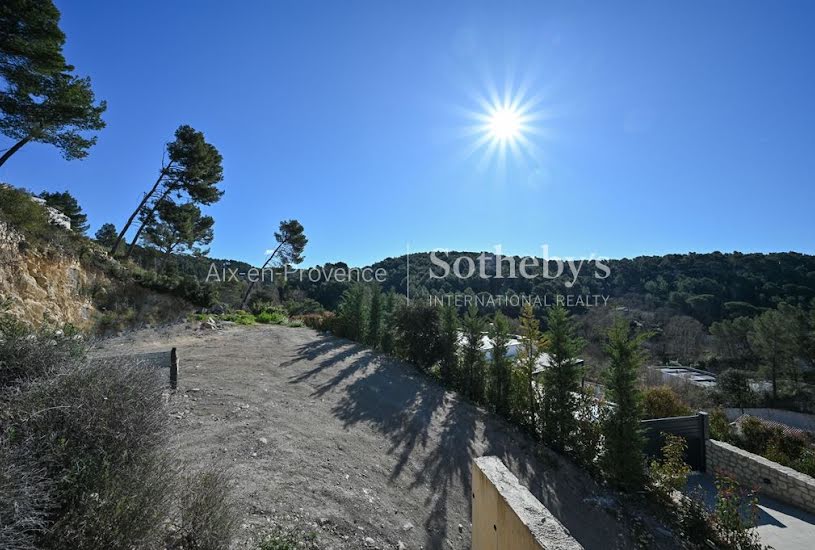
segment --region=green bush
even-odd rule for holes
[[[41,205],[33,201],[31,195],[25,191],[13,188],[5,184],[0,184],[0,220],[7,223],[26,237],[36,240],[47,238],[56,229],[49,224],[49,219],[46,209]]]
[[[221,317],[222,320],[233,322],[240,325],[253,325],[256,321],[255,316],[243,310],[239,310],[232,313],[226,314]]]
[[[692,410],[686,404],[682,402],[677,394],[669,386],[658,386],[643,389],[643,419],[666,418],[680,416],[687,416],[692,414]]]
[[[731,442],[733,438],[732,429],[725,413],[722,408],[716,408],[710,415],[709,419],[711,435],[712,439],[725,442]]]
[[[785,466],[789,467],[806,474],[815,477],[815,446],[809,437],[799,434],[785,433],[781,428],[764,424],[758,419],[751,416],[740,421],[740,433],[733,437],[733,443],[742,448]]]
[[[396,309],[393,315],[393,325],[395,330],[396,348],[400,356],[423,370],[428,370],[443,358],[443,349],[441,337],[441,322],[439,308],[417,301],[409,305],[402,305]]]
[[[285,324],[288,322],[288,318],[284,312],[277,310],[267,310],[255,315],[255,319],[258,323],[267,324]]]
[[[688,477],[691,471],[690,466],[685,462],[684,458],[687,447],[686,441],[683,437],[667,433],[661,433],[664,443],[662,449],[662,456],[661,460],[655,460],[650,463],[650,474],[651,480],[665,500],[669,499],[673,491],[680,491],[686,486]]]

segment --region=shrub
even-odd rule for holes
[[[296,320],[301,321],[306,326],[315,330],[322,331],[331,331],[335,316],[332,312],[323,312],[321,313],[307,314],[296,317]]]
[[[732,548],[741,550],[756,549],[762,548],[758,535],[754,529],[758,516],[757,499],[753,492],[744,490],[733,480],[725,476],[717,476],[715,482],[717,491],[713,518],[716,526],[716,530],[719,546],[726,548]],[[742,509],[746,503],[750,511],[746,519],[742,514]]]
[[[237,310],[237,311],[223,315],[221,318],[225,321],[233,322],[240,325],[251,325],[255,324],[256,320],[254,315],[243,310]]]
[[[163,405],[163,382],[154,370],[138,365],[79,361],[85,346],[68,331],[42,330],[31,332],[25,326],[4,320],[0,337],[0,352],[3,362],[4,383],[0,393],[0,548],[13,550],[73,548],[77,550],[159,548],[173,503],[179,501],[182,505],[182,525],[195,525],[197,545],[184,548],[227,548],[230,536],[225,484],[220,476],[199,477],[191,490],[176,498],[179,478],[168,449],[167,413]],[[206,546],[205,542],[217,539],[223,543]]]
[[[9,429],[9,433],[0,433],[0,548],[11,550],[35,550],[37,538],[44,532],[47,522],[47,514],[51,507],[50,484],[45,474],[39,466],[31,449],[26,445],[16,445],[11,442],[17,436]]]
[[[689,415],[693,412],[686,404],[682,402],[677,394],[668,386],[659,386],[653,387],[645,388],[643,394],[643,419],[664,418]]]
[[[48,528],[41,538],[40,548],[127,548],[134,545],[150,545],[158,539],[157,527],[166,513],[172,480],[167,456],[164,450],[166,417],[161,400],[161,387],[153,370],[96,363],[61,367],[54,376],[36,379],[5,399],[4,432],[11,431],[20,445],[37,458],[36,470],[44,473],[51,482],[50,492],[55,506],[47,512]]]
[[[278,311],[269,311],[267,310],[255,315],[255,319],[258,323],[267,324],[285,324],[288,322],[288,318],[284,312]]]
[[[37,240],[46,238],[51,233],[56,229],[50,225],[47,211],[43,206],[33,201],[30,194],[22,190],[13,188],[5,184],[0,184],[0,220],[4,221],[27,237]]]
[[[721,408],[716,408],[710,415],[709,419],[711,435],[713,439],[726,442],[731,442],[733,438],[732,429],[725,413]]]
[[[425,371],[429,370],[442,356],[440,342],[441,327],[439,309],[425,303],[414,302],[413,304],[400,306],[394,313],[393,324],[397,350],[400,356]]]
[[[207,470],[190,475],[183,480],[179,501],[178,529],[170,536],[168,547],[189,550],[219,550],[228,549],[238,523],[238,518],[234,511],[235,504],[232,496],[229,478],[223,470]]]
[[[290,300],[285,303],[285,309],[290,316],[296,316],[314,314],[320,314],[325,311],[322,305],[316,300],[309,298],[305,298],[301,300]]]
[[[61,329],[45,327],[33,331],[24,324],[8,316],[0,316],[0,389],[7,386],[18,385],[47,374],[62,364],[72,363],[80,359],[85,354],[85,343],[74,327],[67,325]]]
[[[669,498],[673,491],[681,491],[686,485],[691,469],[684,459],[687,446],[686,440],[680,436],[662,432],[664,443],[662,449],[662,459],[651,461],[650,468],[651,481],[655,484],[658,491],[665,499]]]

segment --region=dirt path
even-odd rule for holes
[[[215,461],[229,466],[237,481],[244,520],[241,538],[245,541],[273,525],[295,524],[316,532],[320,548],[398,548],[401,541],[405,548],[470,548],[470,463],[473,456],[496,455],[502,458],[586,548],[632,548],[631,527],[623,525],[614,511],[596,504],[608,501],[583,473],[555,456],[537,459],[531,446],[513,427],[437,386],[410,367],[349,342],[302,329],[271,326],[231,327],[218,331],[201,332],[180,325],[169,329],[142,331],[103,342],[100,353],[128,354],[178,348],[181,361],[179,392],[172,398],[177,445],[183,457],[199,465]]]

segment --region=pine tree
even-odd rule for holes
[[[478,314],[477,308],[473,305],[469,309],[462,322],[463,334],[462,361],[462,389],[465,395],[475,402],[482,402],[484,395],[484,354],[481,348],[485,322]]]
[[[95,240],[104,247],[108,247],[112,246],[116,239],[118,234],[114,224],[110,223],[105,223],[99,228],[95,234]]]
[[[342,336],[355,341],[360,342],[364,341],[367,322],[368,305],[367,294],[363,285],[359,284],[354,284],[343,293],[342,301],[339,306],[339,317],[341,321],[342,331]]]
[[[548,342],[549,365],[543,371],[542,430],[546,444],[556,450],[565,451],[572,448],[576,431],[576,416],[581,370],[576,358],[583,346],[582,341],[574,335],[574,327],[564,307],[551,308],[547,317],[548,327],[546,334]]]
[[[59,27],[60,13],[50,0],[4,0],[0,5],[0,81],[4,85],[0,91],[0,133],[18,141],[0,156],[0,167],[25,144],[33,141],[53,145],[62,151],[63,157],[68,160],[85,158],[89,148],[95,144],[97,138],[84,136],[87,131],[99,131],[106,126],[101,117],[106,109],[106,102],[96,102],[89,78],[82,78],[71,74],[75,68],[66,62],[62,50],[66,37]]]
[[[381,339],[382,319],[382,309],[383,309],[381,288],[375,284],[371,289],[370,294],[370,301],[368,319],[368,325],[366,333],[366,343],[373,348],[379,348]]]
[[[523,388],[523,394],[513,401],[524,404],[522,410],[517,411],[517,416],[530,434],[537,438],[537,432],[539,401],[539,393],[534,372],[538,365],[539,360],[547,343],[545,336],[541,333],[539,321],[535,318],[533,309],[530,304],[524,304],[520,318],[520,345],[517,357],[517,366],[522,372],[524,381]]]
[[[70,219],[71,226],[71,230],[79,234],[84,234],[89,227],[86,214],[84,214],[76,198],[68,192],[43,192],[38,196],[43,199],[48,206],[58,210]]]
[[[175,133],[175,139],[166,145],[167,163],[163,165],[155,182],[125,223],[120,232],[116,242],[111,248],[111,255],[118,246],[137,217],[143,220],[150,220],[156,210],[168,197],[182,195],[190,201],[197,204],[209,205],[219,201],[223,193],[217,186],[223,179],[222,156],[214,146],[205,140],[204,134],[187,125],[180,125]],[[139,238],[144,225],[140,225],[128,249],[128,256]]]
[[[508,354],[508,346],[510,338],[508,319],[499,311],[495,316],[492,328],[490,332],[490,338],[492,345],[492,353],[490,361],[490,383],[489,388],[490,402],[494,410],[501,416],[508,417],[510,413],[510,390],[512,371],[512,361]]]
[[[396,295],[392,288],[385,296],[382,311],[382,324],[380,342],[380,346],[382,351],[387,354],[393,353],[394,349],[394,313],[396,306]]]
[[[440,373],[442,381],[447,387],[453,387],[458,384],[459,374],[458,370],[459,366],[459,320],[457,312],[454,306],[449,305],[443,308],[441,316],[441,329],[440,346],[441,352]]]
[[[606,386],[608,398],[613,404],[603,420],[604,451],[601,459],[604,473],[614,485],[624,490],[637,490],[644,484],[644,457],[643,452],[644,440],[641,430],[642,397],[638,384],[639,371],[643,361],[643,357],[640,344],[648,335],[640,335],[634,338],[630,337],[628,323],[623,320],[618,320],[609,332],[609,342],[605,350],[611,362],[606,375]]]

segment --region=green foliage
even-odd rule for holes
[[[481,402],[484,398],[484,393],[486,381],[485,370],[485,358],[482,349],[482,341],[486,327],[486,321],[479,316],[478,309],[472,305],[462,320],[463,339],[461,349],[461,390],[467,397],[476,402]]]
[[[394,315],[397,308],[397,297],[392,289],[385,296],[383,307],[382,330],[382,334],[380,340],[380,348],[385,353],[393,353],[395,344],[395,322]]]
[[[453,387],[459,383],[460,374],[459,369],[459,327],[460,323],[455,307],[447,306],[442,309],[441,316],[441,323],[439,343],[440,349],[440,374],[443,384],[449,387]]]
[[[254,315],[248,312],[241,310],[239,310],[234,312],[225,314],[221,317],[223,320],[246,326],[248,325],[252,325],[256,323],[256,319]]]
[[[60,13],[51,0],[6,0],[0,6],[0,29],[4,29],[0,36],[0,76],[25,88],[34,86],[42,76],[61,72],[68,67],[62,52],[65,36],[59,27]]]
[[[31,195],[24,191],[0,183],[0,219],[8,224],[27,237],[37,240],[47,238],[53,230],[49,223],[48,215],[44,207],[31,200]]]
[[[118,233],[113,223],[104,223],[97,231],[94,237],[97,242],[101,245],[108,248],[114,245]]]
[[[717,389],[720,393],[723,401],[725,405],[739,408],[748,407],[756,401],[756,397],[750,387],[750,376],[746,371],[734,369],[728,369],[720,373],[717,379]]]
[[[379,347],[382,334],[382,315],[383,311],[382,294],[379,286],[374,285],[371,289],[370,296],[370,300],[368,316],[368,325],[365,334],[365,343],[375,349]]]
[[[217,186],[223,179],[222,157],[215,146],[207,142],[203,133],[187,125],[180,125],[175,133],[175,139],[166,146],[168,161],[161,169],[159,177],[123,226],[111,250],[112,254],[136,218],[140,217],[142,223],[127,251],[129,256],[145,225],[154,219],[154,213],[160,208],[164,208],[163,203],[172,197],[194,204],[211,205],[219,200],[224,193]]]
[[[769,368],[772,385],[772,396],[774,400],[778,398],[778,379],[784,369],[788,367],[793,360],[798,344],[796,338],[797,328],[790,317],[778,310],[768,310],[754,320],[753,328],[748,335],[750,346],[765,367]]]
[[[579,464],[593,474],[597,474],[599,469],[598,461],[602,447],[603,436],[602,431],[603,419],[606,412],[606,402],[598,401],[592,391],[586,389],[579,392],[577,400],[576,421],[576,433],[573,444],[572,454]]]
[[[267,310],[255,315],[255,319],[258,323],[265,324],[288,324],[289,320],[285,312],[278,310]]]
[[[214,219],[209,216],[203,216],[199,207],[190,202],[178,204],[166,198],[157,206],[154,217],[144,221],[146,225],[142,235],[143,246],[155,248],[166,255],[173,253],[179,254],[190,253],[197,255],[206,255],[208,250],[200,248],[211,243],[214,237],[213,227]]]
[[[717,476],[715,482],[717,491],[715,503],[714,518],[719,543],[722,547],[742,550],[762,548],[758,534],[754,529],[757,523],[758,515],[757,499],[752,491],[744,491],[737,482],[725,476]],[[749,508],[748,518],[744,518],[741,511],[746,502]]]
[[[718,407],[710,413],[709,421],[711,438],[720,441],[731,443],[733,437],[732,429],[723,408]]]
[[[511,398],[510,394],[511,388],[512,361],[508,355],[508,344],[511,337],[509,323],[506,317],[499,312],[495,315],[492,327],[489,334],[492,345],[492,351],[490,359],[490,368],[489,401],[493,409],[499,414],[507,419],[511,412]]]
[[[520,344],[516,360],[517,367],[521,374],[514,382],[514,417],[533,437],[537,437],[538,431],[538,420],[539,398],[534,373],[544,349],[548,346],[548,339],[541,333],[539,321],[535,317],[531,304],[525,304],[522,310],[520,320]]]
[[[647,335],[641,335],[632,338],[629,334],[629,325],[623,320],[618,320],[609,332],[609,341],[606,349],[611,362],[607,372],[607,398],[615,404],[603,421],[603,430],[605,446],[602,458],[603,471],[611,483],[624,490],[630,491],[637,490],[643,486],[644,478],[644,439],[641,431],[640,420],[642,416],[641,393],[637,383],[639,372],[643,359],[641,343]]]
[[[715,348],[720,357],[726,361],[735,365],[751,364],[755,361],[748,337],[753,327],[752,319],[745,317],[738,317],[731,320],[726,319],[719,322],[714,322],[710,327],[710,333],[714,338]]]
[[[395,344],[395,349],[400,356],[424,371],[429,371],[439,361],[441,356],[440,352],[441,348],[440,342],[441,326],[439,309],[420,301],[416,301],[410,304],[401,304],[397,306],[393,316],[393,321]]]
[[[652,481],[667,500],[672,491],[680,491],[685,488],[691,469],[684,459],[687,447],[686,441],[683,437],[667,433],[661,433],[664,443],[662,447],[662,458],[658,460],[653,460],[650,465],[650,475]]]
[[[577,407],[576,395],[580,392],[581,369],[578,364],[577,357],[583,346],[582,341],[575,336],[575,329],[566,309],[562,307],[556,307],[549,310],[547,318],[548,329],[545,336],[548,342],[547,351],[549,355],[549,362],[542,374],[543,395],[542,404],[542,416],[543,422],[542,431],[545,443],[560,452],[574,447],[574,439],[576,432],[576,422],[575,415]]]
[[[692,409],[682,402],[679,396],[669,386],[658,386],[643,389],[643,419],[666,418],[680,416],[687,416],[692,414]]]
[[[107,106],[105,101],[96,102],[89,77],[82,78],[66,73],[40,75],[35,85],[29,86],[7,81],[9,85],[0,95],[0,132],[18,141],[0,160],[0,166],[21,147],[30,141],[44,143],[56,146],[66,160],[81,159],[87,156],[89,148],[96,144],[96,136],[88,138],[82,134],[89,131],[97,131],[106,127],[102,117]]]
[[[296,220],[285,220],[280,222],[279,230],[275,234],[275,238],[278,244],[264,263],[261,268],[261,272],[274,261],[281,265],[298,264],[302,262],[304,258],[303,253],[308,241],[305,235],[303,226]],[[245,305],[248,300],[256,281],[252,280],[248,286],[241,303]]]
[[[39,197],[45,200],[47,206],[54,208],[59,211],[70,219],[71,226],[71,230],[79,234],[85,234],[89,227],[87,220],[87,216],[83,212],[75,197],[68,192],[44,192],[40,193]]]
[[[773,461],[811,476],[815,477],[815,445],[810,437],[793,433],[785,433],[780,427],[766,425],[758,419],[753,417],[746,417],[739,422],[739,433],[731,437],[731,442],[744,449]]]
[[[336,327],[336,335],[360,342],[364,341],[370,303],[370,299],[365,287],[359,283],[350,287],[343,295],[338,311]]]

